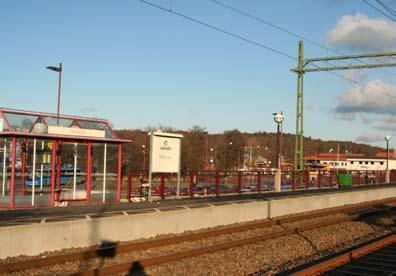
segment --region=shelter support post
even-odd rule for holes
[[[105,202],[106,198],[106,174],[107,166],[106,168],[107,162],[107,143],[104,144],[104,148],[103,165],[103,190],[102,201]]]
[[[36,146],[37,142],[35,138],[33,141],[33,156],[32,173],[32,196],[31,203],[33,207],[35,204],[35,187],[36,167]]]
[[[117,171],[117,189],[116,200],[119,201],[120,201],[121,190],[122,172],[122,144],[118,144],[118,154]]]
[[[41,163],[45,161],[41,160],[40,171],[40,191],[42,191],[43,187],[43,163]],[[42,141],[41,147],[41,151],[43,154],[44,150],[44,141]]]
[[[91,194],[92,176],[91,178],[92,172],[92,143],[90,142],[88,142],[87,151],[87,166],[86,183],[86,203],[88,206],[91,202]]]
[[[52,141],[52,146],[51,165],[51,188],[50,205],[53,206],[54,206],[55,196],[55,190],[56,172],[56,153],[57,143],[56,141]]]
[[[61,171],[62,163],[61,156],[62,146],[61,142],[58,142],[57,147],[57,182],[56,191],[57,189],[56,198],[57,196],[56,200],[59,201],[60,201],[60,197],[61,181]]]
[[[73,200],[77,199],[76,198],[76,191],[77,173],[77,164],[78,152],[77,143],[74,143],[74,160],[73,177]]]
[[[26,167],[27,148],[27,140],[25,139],[24,138],[22,143],[21,162],[21,188],[20,195],[23,196],[24,196],[25,192]]]
[[[3,197],[5,195],[5,191],[7,176],[6,162],[7,154],[7,139],[4,139],[3,154],[3,171],[2,188],[2,193]]]
[[[15,174],[16,156],[16,148],[17,140],[14,136],[12,139],[12,152],[11,171],[11,178],[10,197],[10,208],[14,208],[15,204]]]

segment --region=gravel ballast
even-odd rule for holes
[[[350,247],[364,241],[367,241],[387,233],[396,221],[395,212],[386,212],[380,215],[364,217],[364,220],[344,222],[279,238],[256,243],[196,257],[145,268],[143,274],[152,275],[246,275],[250,274],[259,275],[272,275]],[[296,222],[255,229],[231,234],[227,234],[195,241],[185,242],[177,244],[122,254],[114,258],[98,258],[73,262],[52,266],[18,272],[12,275],[62,275],[104,266],[148,258],[221,243],[229,241],[252,237],[288,228],[293,228],[305,224],[322,222],[334,218],[348,216],[344,213],[336,213],[338,214],[315,218],[310,218]],[[60,253],[72,252],[80,249],[68,249]],[[12,259],[29,259],[33,257],[20,257]],[[59,254],[59,252],[53,252],[47,255]],[[6,263],[11,260],[2,260]],[[169,237],[177,235],[165,235]]]

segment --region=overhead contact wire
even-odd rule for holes
[[[158,5],[145,0],[137,0],[145,4],[156,8],[161,10],[188,20],[196,23],[211,29],[215,30],[232,37],[239,39],[248,43],[265,49],[272,52],[291,59],[297,61],[297,58],[288,54],[270,47],[258,42],[252,40],[237,34],[235,34],[223,29],[212,25],[202,21],[186,15],[175,11],[174,10],[170,10]],[[325,71],[343,79],[367,88],[377,93],[396,99],[396,96],[387,93],[377,89],[371,87],[364,84],[360,82],[349,78],[337,73],[330,71]],[[318,65],[312,64],[313,67],[320,68]]]

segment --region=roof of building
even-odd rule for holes
[[[380,158],[387,158],[387,152],[385,151],[381,152],[377,152],[375,156],[375,157]],[[392,151],[389,151],[389,158],[392,159],[396,159],[396,151],[395,153],[392,149]]]
[[[7,137],[19,137],[43,139],[49,139],[73,141],[120,143],[127,143],[131,142],[130,140],[120,139],[112,129],[110,124],[107,120],[95,118],[91,118],[65,115],[60,115],[48,113],[35,112],[29,111],[0,108],[0,136]]]
[[[366,156],[363,154],[357,154],[353,153],[343,154],[340,153],[337,158],[337,154],[330,153],[330,154],[326,153],[322,153],[314,155],[310,155],[303,158],[307,161],[317,160],[315,161],[344,161],[353,159],[354,160],[367,160],[382,159],[386,159],[386,152],[379,152],[374,156],[370,157]],[[396,153],[390,152],[389,155],[389,159],[396,159]]]

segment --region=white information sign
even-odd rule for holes
[[[3,118],[0,118],[0,132],[3,131]]]
[[[181,137],[165,136],[160,136],[155,134],[152,138],[151,157],[150,155],[151,166],[152,172],[159,173],[178,173],[180,168],[180,155],[181,141]]]
[[[150,135],[150,159],[149,176],[150,198],[151,196],[151,187],[152,173],[177,173],[177,195],[179,195],[180,183],[180,168],[181,146],[181,140],[184,136],[180,134],[167,133],[159,132],[151,132]]]

